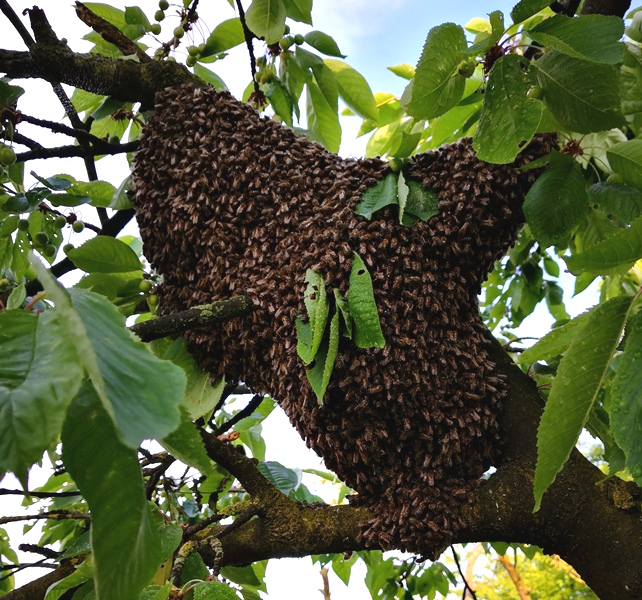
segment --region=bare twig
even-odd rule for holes
[[[265,396],[261,394],[256,394],[248,403],[245,407],[224,423],[215,431],[215,435],[219,436],[229,430],[237,423],[243,419],[250,416],[260,405],[264,401]]]
[[[50,520],[63,520],[68,519],[81,520],[89,522],[91,517],[86,513],[75,511],[70,511],[56,510],[32,515],[0,517],[0,524],[30,520],[41,520],[45,519]]]
[[[33,544],[20,544],[18,547],[20,551],[32,553],[39,554],[47,558],[56,559],[60,556],[61,552],[46,547],[40,546]]]
[[[113,144],[103,143],[98,146],[63,146],[55,148],[43,148],[31,150],[17,154],[17,160],[25,162],[31,160],[54,158],[61,158],[78,157],[83,158],[106,155],[113,155],[136,151],[139,145],[138,140],[123,144]],[[96,180],[93,176],[89,176],[89,180]]]
[[[254,93],[258,98],[261,94],[258,82],[256,76],[256,60],[254,55],[253,42],[254,35],[247,26],[244,10],[240,0],[236,0],[237,7],[244,34],[246,44],[248,49],[250,60],[251,71],[254,89]]]
[[[80,496],[80,492],[46,492],[28,491],[20,490],[0,489],[0,496],[7,495],[16,495],[31,496],[37,498],[69,497]]]
[[[328,574],[329,570],[328,567],[323,567],[320,572],[322,579],[323,583],[323,587],[321,591],[324,600],[331,600],[330,588]]]
[[[469,585],[461,567],[457,553],[455,550],[454,546],[451,545],[451,550],[459,573],[461,577],[464,584],[464,588],[462,596],[462,600],[464,600],[468,597],[474,599],[472,600],[477,600],[475,593],[471,586]]]

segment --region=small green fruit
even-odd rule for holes
[[[539,86],[534,86],[529,89],[527,93],[527,97],[530,99],[540,99],[542,98],[544,94],[543,89]]]
[[[24,276],[27,281],[31,281],[37,278],[37,275],[33,268],[30,265],[25,272]]]
[[[147,301],[148,305],[151,309],[154,309],[159,303],[159,299],[157,295],[156,294],[152,294],[147,297]]]
[[[280,40],[279,44],[282,50],[288,50],[294,43],[294,38],[291,36],[286,36]]]
[[[194,45],[188,47],[187,51],[190,56],[197,56],[199,53],[199,47]]]
[[[164,20],[165,16],[165,15],[164,11],[160,10],[157,10],[155,13],[154,17],[157,22]]]
[[[607,183],[615,183],[619,184],[624,183],[624,180],[621,174],[617,173],[611,173],[606,180]]]
[[[457,68],[459,75],[465,78],[470,78],[474,73],[476,66],[476,61],[473,59],[467,59],[460,62]]]
[[[47,233],[42,231],[37,233],[36,233],[34,237],[34,245],[39,246],[45,246],[50,243],[49,242],[49,237]]]
[[[67,254],[72,250],[74,249],[74,245],[70,243],[66,243],[62,248],[63,252],[66,254]]]
[[[108,143],[113,144],[118,144],[120,143],[120,139],[117,135],[113,135],[109,137],[108,142]]]
[[[83,231],[85,227],[83,222],[79,220],[77,220],[72,224],[72,228],[74,232],[79,233]]]
[[[291,30],[290,31],[290,26],[286,24],[284,28],[284,35],[285,35],[289,34]]]
[[[153,283],[148,280],[144,279],[140,282],[139,287],[140,291],[144,293],[148,293],[153,287]]]
[[[30,222],[26,219],[20,219],[18,223],[18,229],[21,231],[25,232],[29,230]]]
[[[204,53],[206,48],[206,44],[204,43],[200,43],[197,48],[198,52],[199,55]]]
[[[0,288],[4,288],[10,285],[12,283],[6,278],[0,278]]]
[[[166,11],[169,7],[169,2],[166,0],[160,0],[158,4],[159,8],[164,11],[165,9]]]
[[[294,41],[296,45],[301,45],[303,44],[305,40],[303,35],[301,34],[296,34],[294,37]]]
[[[186,64],[188,67],[192,67],[196,64],[197,60],[196,57],[192,56],[188,56],[186,60]]]
[[[256,63],[257,67],[261,67],[265,65],[266,61],[265,56],[261,56],[256,59]]]
[[[13,149],[8,146],[0,146],[0,164],[7,166],[14,164],[16,161],[16,155]]]
[[[62,215],[57,215],[54,220],[54,226],[58,229],[62,229],[67,223],[67,218]]]
[[[174,29],[173,34],[175,38],[179,39],[183,37],[185,33],[184,27],[180,26],[179,26]]]
[[[150,30],[154,35],[159,35],[161,32],[161,25],[157,23],[151,25]]]
[[[56,246],[53,244],[47,244],[43,250],[42,249],[42,254],[47,257],[51,257],[55,256],[56,252]]]

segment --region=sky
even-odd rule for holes
[[[463,25],[473,17],[484,16],[494,10],[502,10],[507,18],[514,3],[506,0],[325,0],[316,0],[313,12],[314,27],[333,36],[350,64],[364,76],[373,90],[401,94],[407,82],[385,68],[400,63],[416,64],[429,28],[444,22],[453,22]],[[320,598],[321,579],[318,566],[312,567],[310,558],[272,560],[268,569],[267,582],[270,598]],[[265,423],[265,434],[268,451],[267,459],[279,461],[290,467],[323,468],[320,459],[306,448],[281,411],[275,410]],[[86,51],[89,47],[80,38],[89,30],[76,18],[71,0],[41,0],[40,4],[60,38],[65,36],[73,50]],[[37,81],[15,82],[28,90],[18,107],[27,114],[58,121],[62,115],[62,110],[50,87]],[[240,96],[251,76],[245,47],[238,47],[223,61],[210,65],[223,79],[234,94]],[[371,598],[362,582],[364,570],[355,566],[349,588],[331,573],[330,585],[333,600],[360,600]],[[235,13],[226,0],[200,0],[199,13],[211,29],[219,21],[233,17]],[[64,172],[84,177],[82,162],[78,159],[61,161],[54,165],[37,160],[26,167],[46,176]],[[343,120],[344,140],[341,151],[343,155],[361,156],[367,139],[353,140],[361,120],[347,117]],[[128,173],[123,157],[102,159],[98,164],[99,177],[117,185]],[[553,320],[542,307],[527,322],[521,334],[541,336],[549,329]],[[22,42],[8,22],[0,14],[0,44],[2,48],[20,50],[24,49]],[[135,4],[141,7],[151,19],[157,7],[157,2],[149,0],[136,3],[114,0],[108,3],[119,8]],[[51,146],[69,143],[69,139],[37,130],[37,138]],[[571,305],[570,312],[577,314],[592,304],[590,292]],[[14,514],[17,504],[5,496],[0,499],[0,515]],[[169,9],[161,38],[166,39],[178,20]],[[18,14],[34,5],[34,0],[10,0],[10,4]],[[292,33],[306,33],[311,27],[293,22]],[[5,478],[1,487],[13,487]],[[201,36],[196,36],[195,44],[204,41]],[[324,488],[312,490],[325,495]],[[639,6],[642,0],[634,0],[633,6]],[[22,132],[29,135],[28,128],[21,128]],[[255,49],[262,55],[258,42]]]

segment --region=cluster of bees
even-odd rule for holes
[[[145,128],[133,175],[135,201],[145,254],[164,279],[159,292],[163,314],[241,294],[251,297],[255,308],[251,314],[211,330],[192,331],[185,334],[200,365],[216,378],[222,373],[276,399],[306,442],[340,478],[358,493],[351,501],[371,507],[374,517],[361,529],[369,546],[398,548],[428,556],[438,555],[462,525],[459,508],[472,497],[483,473],[498,460],[501,448],[498,420],[507,385],[488,358],[486,330],[479,315],[477,298],[481,284],[497,259],[510,247],[523,220],[520,204],[537,174],[515,168],[550,151],[551,140],[536,139],[513,165],[487,165],[476,158],[469,139],[413,158],[406,167],[408,176],[439,194],[438,216],[406,228],[398,223],[397,207],[383,208],[369,221],[354,212],[364,192],[391,171],[380,159],[342,159],[224,93],[186,86],[165,90],[157,99],[156,112]],[[354,252],[363,259],[370,272],[386,347],[361,349],[344,338],[322,406],[306,379],[306,367],[297,354],[296,317],[304,314],[305,271],[310,268],[323,275],[327,289],[337,288],[345,297]]]

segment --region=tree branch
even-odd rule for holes
[[[136,43],[130,40],[116,27],[104,19],[95,14],[81,2],[76,1],[76,13],[80,20],[95,31],[106,41],[114,45],[126,56],[135,55],[142,62],[151,62],[152,60]]]
[[[80,146],[72,145],[53,148],[41,148],[32,150],[17,154],[17,161],[25,162],[30,160],[54,158],[83,157],[83,158],[106,155],[115,155],[123,153],[136,151],[139,146],[139,141],[135,141],[122,144],[109,144],[104,142],[98,146]],[[90,180],[94,179],[90,176]]]
[[[233,318],[247,315],[253,308],[252,302],[248,296],[238,296],[230,299],[196,307],[180,312],[135,324],[129,328],[134,333],[144,342],[150,341],[197,328],[208,327],[228,321]]]

